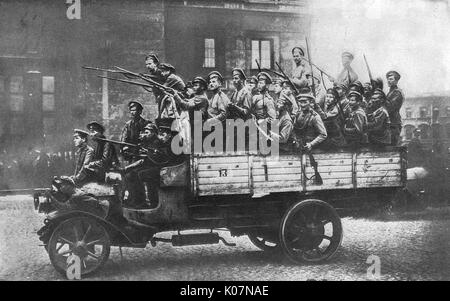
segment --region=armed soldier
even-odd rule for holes
[[[175,74],[176,70],[171,64],[163,63],[159,65],[164,83],[163,85],[182,93],[185,89],[185,84],[179,76]],[[159,103],[158,117],[163,119],[168,118],[175,118],[176,112],[175,114],[176,107],[174,107],[174,103],[172,97],[166,94],[162,98],[160,105]]]
[[[274,90],[274,100],[276,104],[280,99],[285,100],[286,100],[291,104],[289,105],[290,113],[289,111],[290,116],[294,116],[295,117],[298,112],[298,105],[296,100],[292,92],[289,81],[288,81],[284,79],[279,78],[275,79],[273,84]]]
[[[130,119],[125,125],[123,129],[120,141],[133,144],[139,144],[139,136],[141,132],[144,128],[149,122],[149,121],[141,117],[142,111],[143,111],[143,107],[141,103],[137,101],[130,101],[128,105],[130,115]],[[126,153],[129,151],[129,146],[122,147],[122,153],[125,159],[130,163],[133,161],[133,157]]]
[[[350,91],[348,95],[350,111],[349,115],[346,119],[344,126],[344,136],[346,141],[349,146],[354,147],[359,147],[367,143],[367,136],[366,132],[367,124],[367,117],[363,109],[361,108],[362,96],[359,92],[355,91]]]
[[[305,54],[302,48],[297,46],[292,49],[292,54],[294,62],[294,67],[292,73],[292,82],[300,88],[302,87],[306,87],[308,86],[308,82],[307,75],[310,75],[310,69],[309,65],[304,58]]]
[[[209,101],[207,122],[214,124],[218,122],[222,123],[227,119],[228,115],[228,106],[230,102],[229,98],[227,96],[221,89],[224,80],[221,74],[217,71],[213,71],[207,76],[208,84],[208,89],[213,92],[213,97]]]
[[[373,93],[368,105],[367,110],[368,111],[367,118],[368,122],[367,125],[368,139],[371,144],[379,146],[386,146],[391,144],[390,122],[389,115],[385,107],[386,97],[385,93],[380,89],[376,89]]]
[[[124,168],[127,174],[133,173],[137,175],[137,182],[142,188],[144,184],[147,189],[147,197],[151,208],[156,208],[159,202],[158,195],[158,190],[160,182],[160,171],[162,167],[170,166],[179,164],[183,161],[183,157],[173,153],[171,149],[171,140],[177,133],[171,130],[171,126],[173,119],[166,119],[158,121],[159,131],[156,142],[152,143],[153,148],[149,148],[145,157]],[[144,197],[140,199],[135,199],[134,205],[139,208],[147,207]],[[145,141],[148,137],[144,137]]]
[[[148,74],[144,74],[144,76],[149,77],[154,80],[162,84],[164,81],[161,74],[161,70],[158,67],[159,63],[159,59],[156,53],[150,53],[146,55],[145,60],[145,64],[148,71]],[[157,91],[156,88],[155,91]]]
[[[230,103],[228,106],[229,112],[229,117],[235,119],[239,118],[245,120],[250,117],[250,111],[252,100],[252,95],[250,91],[244,87],[244,85],[246,78],[245,74],[243,70],[239,68],[234,68],[232,71],[233,83],[235,90],[231,96]]]
[[[345,146],[346,142],[343,134],[343,130],[344,116],[341,108],[338,102],[339,96],[336,90],[332,88],[327,90],[325,108],[324,112],[326,117],[323,120],[327,133],[327,139],[323,142],[323,147],[328,148],[337,148]]]
[[[280,97],[276,103],[276,107],[278,111],[279,133],[277,139],[279,144],[280,150],[286,150],[286,151],[290,150],[292,146],[292,142],[291,135],[293,128],[293,122],[290,113],[292,110],[292,103],[289,99],[285,97]]]
[[[95,121],[91,121],[87,126],[93,141],[94,145],[93,150],[94,150],[93,155],[92,162],[90,162],[86,168],[87,170],[92,171],[94,180],[98,182],[103,182],[105,178],[106,171],[110,169],[114,165],[118,165],[119,162],[117,157],[116,150],[113,145],[107,142],[100,140],[106,138],[104,135],[105,128],[99,123]]]
[[[327,134],[326,129],[322,120],[318,113],[315,112],[311,107],[311,102],[316,102],[313,96],[309,94],[299,94],[297,97],[299,103],[300,109],[299,113],[298,113],[294,122],[294,138],[298,147],[303,147],[307,152],[316,147],[320,144],[327,138]]]
[[[258,79],[258,87],[259,94],[253,96],[252,103],[251,112],[255,117],[258,123],[265,121],[269,123],[276,118],[276,113],[275,106],[273,98],[269,95],[268,91],[268,87],[272,82],[271,76],[265,72],[260,72],[257,77]]]
[[[208,103],[208,99],[205,92],[207,88],[207,84],[206,80],[199,76],[194,78],[192,82],[193,95],[187,99],[182,98],[179,94],[176,94],[175,97],[177,104],[180,108],[189,112],[189,118],[191,122],[191,129],[193,129],[192,125],[194,121],[194,111],[200,111],[202,115],[202,121],[205,121],[207,117]]]
[[[390,71],[386,73],[387,82],[389,87],[389,91],[386,97],[386,108],[389,114],[390,121],[391,123],[390,127],[391,135],[391,145],[395,146],[398,145],[402,126],[401,118],[400,113],[400,109],[403,103],[404,99],[404,95],[401,89],[398,88],[398,82],[402,76],[398,72],[394,71]]]
[[[252,96],[256,95],[258,93],[256,88],[257,84],[258,81],[256,76],[252,76],[248,78],[247,78],[245,82],[245,88],[249,91]]]
[[[348,91],[355,91],[362,95],[363,97],[361,104],[362,109],[365,110],[367,106],[367,104],[370,98],[366,100],[364,96],[365,94],[365,90],[361,82],[357,80],[356,80],[348,86]]]
[[[79,129],[75,129],[73,137],[74,144],[77,149],[75,153],[75,168],[74,175],[71,177],[76,185],[76,186],[80,187],[92,180],[89,171],[86,170],[86,168],[92,160],[94,151],[87,143],[89,133],[85,131]]]
[[[341,72],[339,74],[336,79],[331,77],[329,77],[332,82],[336,85],[341,84],[349,85],[355,81],[358,80],[358,76],[355,72],[351,66],[351,62],[353,61],[354,57],[352,53],[348,52],[343,52],[341,57],[342,59],[342,64],[343,68]]]

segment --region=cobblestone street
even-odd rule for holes
[[[319,265],[295,265],[280,256],[272,256],[258,249],[245,237],[232,237],[226,232],[221,233],[227,241],[236,243],[237,247],[227,247],[222,244],[201,246],[177,247],[161,243],[154,247],[149,245],[144,249],[123,248],[123,260],[118,248],[112,248],[110,258],[102,270],[87,279],[92,280],[275,280],[367,280],[367,270],[370,265],[366,261],[370,255],[379,256],[381,263],[381,280],[450,280],[449,264],[450,260],[450,221],[445,219],[426,220],[422,219],[384,221],[363,219],[343,218],[344,236],[341,248],[329,262]],[[0,197],[0,280],[63,280],[64,278],[54,270],[44,249],[35,232],[41,227],[44,217],[33,210],[32,199],[28,196]],[[164,237],[170,237],[170,233],[164,233]]]

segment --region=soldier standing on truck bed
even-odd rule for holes
[[[243,70],[239,68],[234,68],[232,71],[232,75],[233,83],[235,90],[231,96],[230,103],[228,107],[230,114],[230,118],[236,119],[238,118],[246,120],[250,117],[250,111],[252,100],[252,95],[250,91],[244,87],[246,78],[245,74]]]
[[[308,81],[307,76],[310,75],[310,71],[311,69],[308,64],[304,57],[305,56],[304,51],[301,47],[296,46],[291,50],[294,63],[294,67],[292,73],[292,82],[300,89],[304,87],[308,87]]]
[[[311,149],[315,148],[327,138],[327,134],[326,129],[322,120],[318,113],[314,111],[311,107],[311,101],[315,102],[315,98],[309,94],[298,94],[297,97],[299,103],[300,109],[299,113],[298,113],[294,122],[294,127],[293,131],[294,135],[294,139],[298,147],[304,148],[306,151],[310,151]]]
[[[257,87],[259,94],[253,96],[252,103],[251,112],[255,117],[258,123],[266,121],[268,125],[271,121],[276,119],[276,113],[275,106],[273,98],[269,95],[268,90],[269,85],[272,83],[272,78],[268,73],[264,72],[260,72],[257,77],[258,79],[258,83]]]
[[[175,74],[176,70],[171,64],[163,63],[158,66],[161,71],[162,78],[164,79],[164,86],[171,88],[179,92],[185,92],[185,84],[183,80],[179,76]],[[176,112],[174,111],[178,109],[174,105],[172,97],[168,95],[164,95],[158,109],[159,114],[157,119],[162,118],[162,119],[169,118],[176,118]]]
[[[366,132],[367,122],[367,118],[366,114],[362,108],[361,109],[362,96],[359,92],[355,91],[350,91],[348,95],[350,112],[348,117],[346,119],[344,126],[344,136],[348,145],[354,147],[359,147],[367,143],[367,136]]]
[[[397,84],[401,77],[401,75],[396,71],[390,71],[386,73],[387,82],[389,87],[389,91],[386,97],[386,108],[389,114],[391,125],[390,124],[391,136],[391,145],[395,146],[398,145],[402,126],[401,118],[400,113],[400,109],[402,105],[404,100],[404,96],[402,90],[398,88]]]
[[[391,133],[389,128],[390,122],[389,115],[385,107],[386,97],[385,93],[380,89],[375,89],[368,104],[367,110],[367,117],[368,121],[367,126],[367,130],[369,143],[373,145],[383,146],[387,146],[391,144]]]

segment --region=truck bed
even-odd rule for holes
[[[318,164],[318,170],[323,180],[323,185],[317,185],[314,180],[314,171],[307,154],[281,154],[277,157],[245,153],[215,154],[192,154],[191,184],[192,192],[198,196],[248,194],[256,197],[278,192],[310,192],[323,190],[353,189],[383,187],[403,187],[406,183],[406,151],[403,147],[380,150],[363,149],[356,151],[313,152],[313,156]]]

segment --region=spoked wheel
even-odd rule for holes
[[[47,248],[51,262],[57,271],[64,275],[66,275],[68,265],[67,260],[72,254],[76,255],[80,258],[81,276],[92,273],[101,267],[108,259],[110,251],[110,238],[105,227],[95,220],[88,217],[76,217],[67,220],[59,224],[55,229],[49,241]]]
[[[321,262],[331,257],[336,252],[342,241],[342,226],[340,218],[334,208],[324,201],[310,199],[297,203],[288,210],[283,217],[280,229],[280,241],[281,247],[289,259],[295,263],[306,262]]]
[[[255,246],[264,251],[271,252],[276,252],[280,250],[279,245],[279,241],[277,236],[274,232],[274,235],[270,235],[269,233],[249,233],[248,236],[250,240]]]

